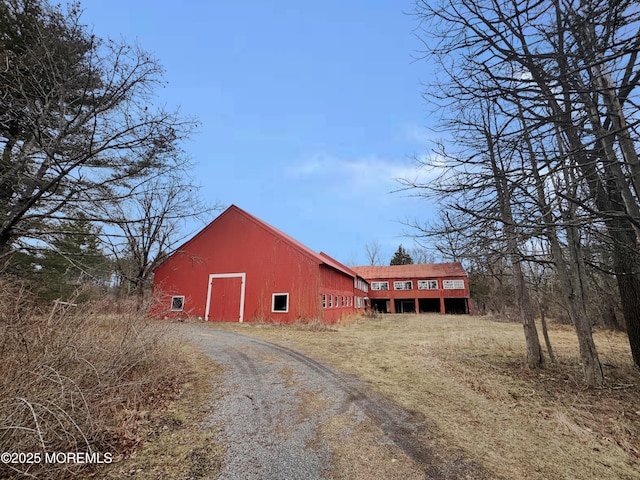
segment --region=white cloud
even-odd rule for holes
[[[427,127],[417,125],[413,124],[409,124],[404,126],[402,133],[403,139],[418,144],[422,148],[426,148],[429,144],[433,143],[433,136]]]
[[[345,188],[354,193],[377,194],[385,194],[401,190],[402,184],[398,181],[402,179],[419,183],[428,181],[434,174],[434,168],[421,165],[421,163],[414,160],[402,161],[384,159],[373,156],[351,159],[344,159],[327,155],[316,155],[288,168],[288,175],[301,179],[325,184],[329,189],[341,191]]]

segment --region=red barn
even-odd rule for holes
[[[430,312],[451,313],[470,313],[469,292],[467,275],[462,266],[459,262],[436,264],[420,264],[385,266],[371,266],[353,267],[353,271],[367,280],[370,286],[369,298],[373,309],[385,313]]]
[[[153,316],[182,317],[198,317],[206,320],[239,322],[255,320],[290,322],[299,319],[319,319],[325,322],[334,322],[346,315],[364,309],[368,286],[367,282],[352,270],[323,253],[317,253],[280,231],[237,207],[232,205],[155,269],[153,287],[155,301],[151,311]]]

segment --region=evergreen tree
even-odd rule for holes
[[[77,220],[59,222],[56,233],[52,233],[48,247],[21,251],[12,257],[9,271],[29,280],[35,285],[41,300],[48,301],[71,298],[75,292],[84,287],[93,287],[106,288],[109,284],[113,268],[112,262],[101,249],[99,239],[100,229],[81,214]]]
[[[414,263],[412,258],[408,252],[404,249],[401,244],[398,249],[394,254],[390,262],[390,265],[405,265]]]

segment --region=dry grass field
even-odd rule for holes
[[[0,440],[0,452],[5,452],[0,466],[0,478],[36,478],[55,479],[141,476],[140,472],[149,472],[148,478],[202,478],[218,470],[221,456],[212,440],[215,432],[196,428],[206,416],[206,407],[212,399],[212,377],[215,367],[192,347],[170,331],[171,325],[147,319],[128,304],[116,306],[108,300],[83,305],[44,309],[33,302],[33,298],[25,288],[0,278],[0,290],[7,293],[0,298]],[[46,461],[46,453],[98,454],[102,462]],[[120,313],[107,315],[100,313],[118,308]]]
[[[491,479],[640,479],[640,373],[633,369],[626,336],[617,332],[597,331],[595,336],[608,385],[600,390],[582,385],[575,335],[571,327],[551,324],[549,333],[559,363],[535,372],[525,368],[522,326],[481,317],[428,315],[391,315],[374,318],[353,317],[331,327],[317,323],[288,325],[209,323],[208,328],[230,330],[293,348],[336,369],[364,380],[369,386],[425,420],[424,440],[447,455],[481,465]],[[224,450],[214,429],[202,427],[218,394],[215,384],[219,369],[193,347],[178,339],[180,324],[140,321],[124,314],[122,318],[77,314],[63,317],[33,317],[2,307],[4,374],[0,383],[0,407],[5,426],[0,437],[5,449],[37,450],[43,440],[50,449],[65,450],[83,445],[95,451],[113,451],[116,462],[96,469],[59,468],[29,472],[43,478],[91,477],[96,478],[211,478],[221,469]],[[357,446],[343,458],[363,454],[362,446]],[[19,473],[3,471],[2,479]]]
[[[607,387],[600,389],[587,388],[582,383],[575,335],[571,327],[550,324],[550,338],[559,362],[537,372],[524,368],[524,345],[522,327],[518,324],[493,321],[485,317],[433,315],[397,315],[374,318],[353,318],[335,326],[309,325],[284,326],[264,324],[212,324],[211,328],[229,329],[287,346],[364,380],[374,389],[393,399],[404,408],[427,417],[425,437],[447,452],[481,464],[495,479],[640,479],[640,374],[633,369],[626,337],[618,332],[598,331],[595,336],[607,378]]]

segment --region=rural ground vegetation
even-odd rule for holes
[[[602,365],[593,337],[593,325],[626,331],[635,363],[640,368],[640,164],[638,160],[638,66],[640,14],[634,1],[618,0],[605,3],[589,0],[447,0],[434,2],[416,1],[417,35],[424,42],[420,56],[439,67],[423,97],[441,117],[432,154],[420,163],[432,173],[429,182],[404,181],[405,188],[440,205],[438,220],[409,222],[421,238],[435,239],[440,254],[466,263],[477,311],[510,315],[523,323],[528,363],[529,368],[542,368],[545,363],[534,318],[552,316],[573,325],[578,338],[585,383],[600,387],[604,382]]]
[[[4,452],[75,452],[109,454],[116,463],[138,449],[144,441],[150,410],[161,410],[179,397],[193,370],[183,343],[167,333],[166,329],[140,315],[132,302],[113,303],[112,299],[96,300],[77,306],[59,303],[44,309],[22,283],[0,278],[0,288],[4,293],[0,302],[0,360],[3,366],[3,374],[0,380],[0,450]],[[42,461],[33,464],[4,462],[0,465],[0,477],[19,478],[24,475],[40,478],[65,478],[88,475],[96,465],[77,465],[72,462],[48,463]]]
[[[157,102],[157,91],[165,85],[162,66],[150,52],[123,39],[99,38],[82,22],[82,4],[75,2],[62,7],[46,0],[1,0],[0,5],[0,287],[0,360],[4,368],[0,386],[0,445],[3,452],[60,452],[111,453],[115,462],[140,449],[151,412],[161,411],[187,387],[193,365],[193,352],[185,355],[185,346],[145,318],[152,270],[189,234],[186,222],[193,220],[192,226],[209,220],[218,207],[202,203],[185,146],[199,122]],[[0,476],[55,478],[91,475],[93,467],[71,463],[47,464],[3,463]]]

